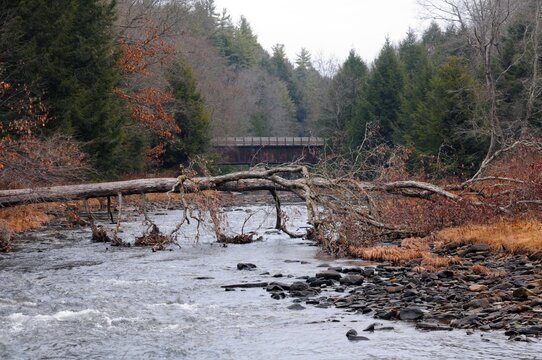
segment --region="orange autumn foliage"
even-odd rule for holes
[[[180,132],[180,128],[176,125],[174,117],[167,111],[167,106],[173,99],[173,94],[167,89],[161,89],[155,86],[143,86],[131,84],[117,88],[114,91],[124,102],[134,122],[148,130],[160,139],[160,144],[145,150],[144,154],[150,163],[156,163],[165,150],[164,143]],[[118,43],[122,51],[118,65],[122,73],[128,81],[133,77],[148,78],[152,76],[152,68],[156,65],[164,65],[174,52],[173,46],[162,39],[158,28],[149,22],[145,22],[142,35],[138,38],[126,39],[120,39]],[[139,83],[149,83],[149,81],[139,81]]]

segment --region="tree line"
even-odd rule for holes
[[[293,62],[287,58],[284,46],[276,43],[270,54],[261,46],[246,17],[235,22],[226,11],[218,11],[213,0],[176,0],[60,1],[31,0],[17,2],[3,1],[0,10],[0,120],[0,182],[4,188],[61,182],[84,176],[101,179],[173,168],[200,154],[207,154],[212,136],[296,136],[319,135],[331,139],[331,152],[358,158],[359,152],[400,147],[407,151],[409,167],[426,169],[442,175],[463,177],[471,175],[494,153],[515,140],[536,137],[540,132],[540,38],[542,7],[537,0],[476,2],[469,0],[425,1],[425,8],[436,21],[419,34],[411,30],[397,45],[387,39],[374,63],[367,65],[353,49],[341,65],[325,59],[312,59],[307,49],[301,49]]]

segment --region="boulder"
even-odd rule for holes
[[[333,270],[326,270],[328,271],[323,271],[316,274],[316,277],[319,278],[327,279],[332,280],[340,280],[341,278],[341,273],[338,272]]]
[[[423,319],[424,315],[423,311],[418,308],[412,307],[408,308],[404,308],[400,310],[399,315],[399,319],[404,320],[413,321]]]

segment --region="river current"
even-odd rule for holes
[[[336,308],[322,309],[303,304],[306,310],[295,311],[287,309],[293,299],[274,300],[262,287],[225,292],[221,285],[276,280],[289,283],[299,276],[311,275],[320,270],[317,266],[323,263],[339,266],[349,264],[349,259],[326,259],[309,241],[292,239],[273,230],[274,220],[273,208],[264,206],[229,207],[226,211],[232,229],[239,232],[248,214],[254,214],[245,225],[245,231],[256,230],[262,239],[251,244],[220,246],[209,231],[204,231],[196,244],[194,223],[179,236],[179,246],[170,246],[171,251],[152,252],[149,248],[112,248],[107,244],[91,242],[89,229],[46,229],[28,235],[17,243],[17,252],[0,255],[0,359],[542,359],[542,342],[520,343],[510,341],[500,332],[467,334],[463,331],[423,332],[404,322],[383,322],[395,330],[364,334],[370,341],[350,342],[344,334],[351,328],[360,332],[375,320],[368,316],[348,313]],[[164,211],[151,215],[162,230],[172,229],[180,217],[180,211]],[[123,240],[132,240],[143,231],[141,219],[134,218],[122,225]],[[287,206],[292,229],[303,227],[306,216],[301,206]],[[257,264],[256,271],[239,271],[236,266],[240,261]],[[284,277],[275,279],[269,275],[280,274]]]

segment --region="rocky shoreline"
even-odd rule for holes
[[[440,330],[465,329],[469,335],[473,330],[490,331],[503,331],[512,340],[529,342],[542,336],[542,257],[539,252],[530,256],[494,254],[487,245],[479,244],[461,244],[453,243],[439,250],[439,255],[461,256],[462,262],[435,272],[413,271],[419,264],[419,260],[414,260],[398,265],[385,262],[366,267],[331,267],[327,264],[319,265],[322,271],[295,279],[291,284],[281,281],[282,274],[260,274],[266,277],[272,277],[274,281],[229,286],[226,290],[231,291],[236,287],[263,287],[276,300],[293,299],[294,304],[287,307],[292,310],[304,310],[306,305],[324,308],[334,307],[384,320],[401,320],[413,322],[418,329],[431,331]],[[372,324],[365,331],[379,330],[378,324]],[[238,269],[258,269],[239,264]]]

